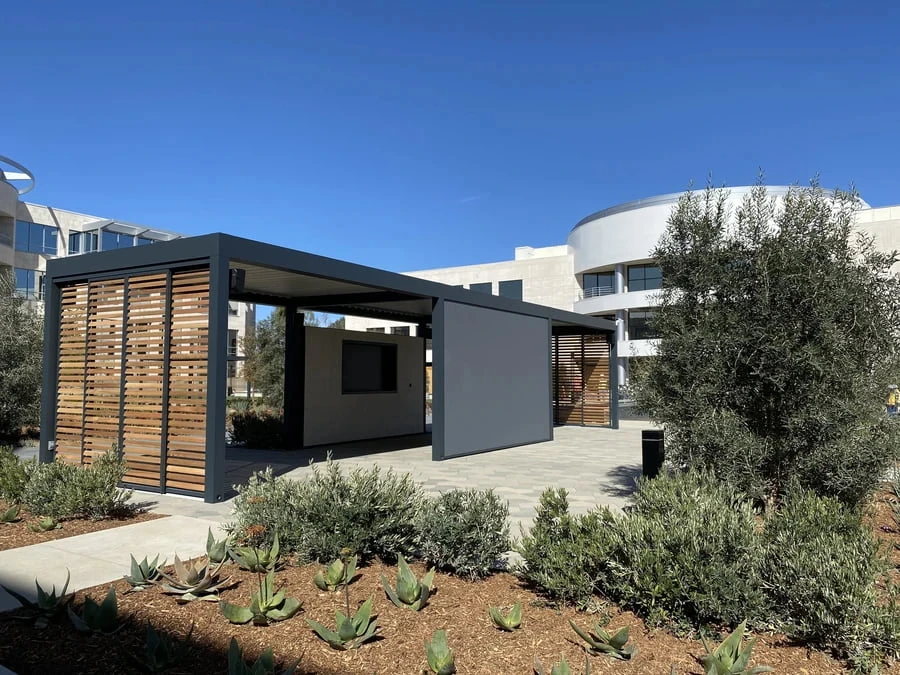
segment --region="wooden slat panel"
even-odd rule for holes
[[[128,469],[125,482],[159,487],[161,479],[161,462],[164,355],[166,303],[166,274],[131,276],[128,283],[128,320],[126,328],[125,389],[123,432],[123,450]]]
[[[170,354],[168,395],[169,399],[166,465],[166,485],[181,489],[202,491],[205,486],[206,397],[208,377],[209,269],[174,273],[172,279]]]
[[[56,451],[59,458],[69,463],[80,464],[82,460],[83,411],[85,388],[85,335],[88,313],[88,285],[84,283],[61,288],[60,344],[58,371],[56,421]]]
[[[609,425],[609,347],[604,336],[587,335],[583,336],[554,336],[552,343],[552,365],[554,400],[554,420],[556,424]]]

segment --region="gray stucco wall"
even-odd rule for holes
[[[434,335],[433,359],[443,358],[442,377],[436,380],[436,387],[443,385],[442,392],[435,391],[435,398],[443,396],[441,411],[436,411],[436,435],[441,432],[443,439],[433,438],[436,459],[447,458],[489,450],[550,440],[552,436],[550,384],[550,327],[546,319],[444,301],[441,324],[441,336]],[[439,424],[437,415],[443,415]]]
[[[304,445],[317,445],[399,435],[422,433],[424,424],[424,353],[422,339],[403,336],[379,335],[333,329],[306,327],[306,376],[304,428]],[[397,344],[397,393],[342,394],[342,343],[345,340]]]

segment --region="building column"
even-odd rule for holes
[[[285,335],[284,392],[284,433],[286,449],[298,449],[304,446],[305,386],[306,343],[305,315],[294,305],[287,305],[286,310]]]
[[[616,328],[615,339],[617,347],[617,357],[614,362],[616,366],[618,382],[623,385],[626,381],[626,357],[622,353],[622,348],[626,339],[626,310],[617,310],[616,315]]]
[[[40,419],[40,435],[39,460],[44,463],[53,461],[55,457],[55,433],[57,406],[57,386],[60,332],[61,290],[51,276],[45,276],[43,362]]]
[[[211,503],[223,501],[225,492],[226,413],[228,310],[229,288],[229,260],[217,251],[210,259],[208,345],[206,438],[204,502]],[[171,364],[165,363],[167,370]]]
[[[620,263],[615,266],[615,293],[621,293],[625,292],[625,264]]]

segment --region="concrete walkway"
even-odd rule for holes
[[[91,533],[0,551],[0,583],[31,599],[36,599],[35,578],[47,592],[54,584],[59,593],[70,572],[69,592],[120,579],[130,572],[130,553],[139,561],[146,556],[152,558],[159,554],[160,558],[172,562],[176,553],[183,559],[204,554],[209,527],[218,536],[223,536],[216,521],[180,516],[173,516]],[[19,607],[18,602],[0,588],[0,612]]]

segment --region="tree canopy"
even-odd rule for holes
[[[712,188],[683,195],[672,212],[666,231],[653,254],[660,266],[663,280],[654,321],[659,340],[658,353],[635,371],[634,388],[639,405],[666,428],[666,457],[676,465],[705,466],[759,497],[780,497],[795,483],[855,504],[866,496],[897,456],[897,425],[883,414],[887,385],[898,377],[898,328],[900,324],[900,284],[892,271],[898,254],[882,252],[852,227],[859,200],[854,192],[827,193],[815,181],[809,188],[795,188],[780,200],[771,197],[759,183],[735,211],[729,210],[726,190]]]
[[[35,307],[16,293],[15,278],[9,274],[0,274],[0,375],[0,441],[17,441],[23,427],[39,423],[42,364],[43,320]]]

